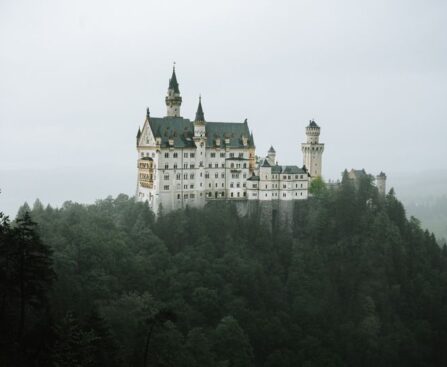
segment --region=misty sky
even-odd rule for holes
[[[206,120],[211,121],[243,121],[246,117],[254,134],[258,154],[263,156],[271,144],[275,147],[281,164],[303,164],[300,143],[305,140],[304,127],[312,117],[322,128],[321,139],[326,145],[323,161],[323,176],[336,179],[344,168],[364,168],[373,173],[383,170],[392,178],[394,172],[421,172],[447,169],[447,15],[447,1],[376,0],[372,1],[295,0],[291,1],[173,1],[40,1],[0,0],[0,189],[0,210],[11,214],[26,200],[33,202],[36,197],[58,204],[66,200],[89,201],[121,192],[134,195],[136,184],[135,134],[144,121],[146,105],[154,116],[165,116],[164,99],[174,60],[183,100],[182,115],[192,119],[201,93]]]

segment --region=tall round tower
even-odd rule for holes
[[[380,196],[385,197],[386,193],[386,180],[387,178],[384,172],[380,172],[380,174],[376,176],[376,185]]]
[[[177,81],[175,70],[175,66],[174,65],[172,75],[169,81],[168,93],[165,99],[166,107],[167,105],[167,117],[180,117],[180,108],[182,101],[182,97],[180,96],[179,85]]]
[[[303,162],[312,178],[321,177],[322,173],[322,156],[324,149],[324,144],[319,143],[320,128],[313,119],[306,128],[307,143],[302,143]]]

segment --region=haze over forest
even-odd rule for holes
[[[326,145],[323,170],[325,178],[337,179],[344,168],[364,168],[370,173],[386,172],[398,195],[409,205],[428,198],[446,195],[447,163],[439,158],[447,155],[446,134],[447,54],[446,3],[438,1],[305,1],[187,2],[175,0],[167,2],[78,1],[74,3],[51,1],[0,2],[0,189],[0,209],[13,216],[25,200],[32,203],[38,196],[44,203],[59,205],[66,200],[89,202],[122,192],[132,195],[136,186],[135,133],[144,120],[146,106],[150,107],[152,116],[164,116],[164,99],[173,61],[177,62],[177,73],[183,98],[182,115],[192,118],[201,93],[207,121],[241,121],[246,117],[254,134],[258,155],[263,155],[272,144],[277,151],[279,163],[302,164],[299,146],[305,139],[304,128],[309,119],[315,119],[322,127],[321,139]]]

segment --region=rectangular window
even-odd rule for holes
[[[221,175],[221,178],[225,178],[225,174],[223,172]]]
[[[211,158],[215,158],[216,154],[214,152],[210,154]]]
[[[178,153],[176,152],[174,152],[173,155],[174,158],[177,158],[178,157]]]
[[[188,187],[188,185],[184,185],[184,189],[187,189]]]
[[[165,164],[164,168],[167,169],[169,169],[169,165],[167,164]]]
[[[164,180],[169,180],[169,175],[164,175]]]
[[[169,185],[164,185],[164,190],[169,190]]]
[[[243,158],[243,153],[239,153],[239,158]]]
[[[194,187],[194,185],[192,183],[190,186],[190,189],[193,189]]]
[[[195,165],[194,164],[190,164],[190,168],[193,169],[195,168]]]
[[[188,154],[186,151],[184,154],[184,158],[188,158]]]
[[[215,168],[218,168],[218,163],[215,163]]]
[[[219,174],[217,173],[215,173],[215,178],[218,178],[219,176]]]
[[[169,153],[167,152],[165,152],[164,155],[165,158],[169,158]]]
[[[177,164],[175,162],[173,167],[175,168],[173,169],[177,169]]]
[[[194,174],[192,174],[194,173],[190,174],[190,179],[194,179]]]
[[[181,175],[179,172],[176,176],[176,179],[179,180],[181,179]]]
[[[184,179],[187,180],[188,178],[188,174],[184,174]]]
[[[190,158],[194,158],[195,157],[195,153],[191,152],[193,153],[190,153]]]
[[[230,158],[234,158],[234,153],[230,153]]]
[[[184,169],[187,169],[188,168],[188,164],[186,163],[184,163]]]
[[[188,194],[184,194],[184,198],[187,199],[188,199]]]
[[[221,158],[224,158],[225,157],[225,153],[223,152],[221,152],[220,155]]]

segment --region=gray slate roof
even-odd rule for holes
[[[319,127],[314,120],[310,120],[309,123],[308,127],[319,128]]]
[[[273,167],[272,168],[272,173],[279,174],[303,174],[307,173],[304,169],[299,167],[295,165],[286,165],[280,166],[282,165],[277,165]]]
[[[165,117],[161,118],[149,117],[149,123],[155,138],[161,137],[161,147],[165,147],[169,146],[168,142],[170,138],[174,139],[174,146],[178,148],[195,147],[193,139],[194,133],[194,123],[188,119],[180,117]],[[244,135],[248,140],[248,147],[255,147],[250,135],[250,131],[246,122],[239,123],[231,122],[206,122],[205,126],[207,138],[207,146],[211,147],[216,145],[216,139],[220,137],[220,147],[228,146],[232,148],[244,148],[242,138]],[[229,138],[229,144],[225,144],[225,138]]]

